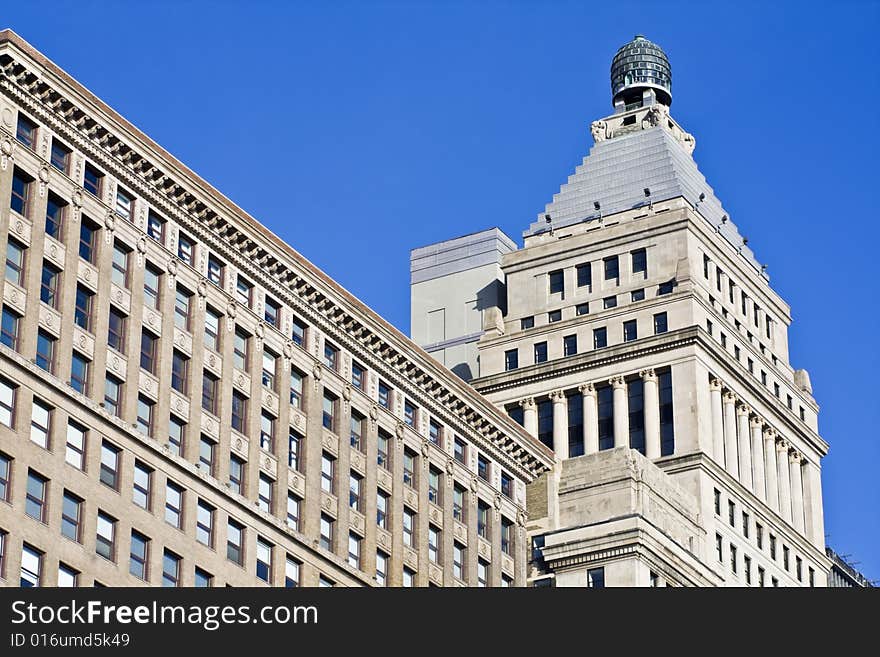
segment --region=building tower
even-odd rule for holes
[[[789,365],[787,333],[791,312],[693,160],[695,139],[670,116],[672,71],[664,51],[640,35],[617,51],[611,69],[614,113],[590,124],[594,147],[524,234],[524,247],[502,256],[507,306],[502,320],[489,327],[478,342],[480,374],[470,383],[556,452],[556,468],[529,487],[527,501],[533,556],[532,582],[565,586],[686,585],[825,586],[829,563],[825,555],[820,464],[829,447],[818,434],[817,409],[807,372]]]

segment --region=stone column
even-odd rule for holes
[[[568,427],[567,402],[564,391],[557,390],[550,393],[550,398],[553,405],[553,443],[554,451],[558,459],[563,460],[568,458]]]
[[[795,529],[802,534],[805,532],[804,516],[804,503],[801,466],[802,456],[797,452],[793,450],[790,454],[791,502],[792,522]]]
[[[590,454],[597,453],[599,448],[598,431],[598,418],[597,397],[595,388],[592,382],[578,386],[583,398],[583,420],[584,442],[584,454]]]
[[[765,466],[766,500],[771,509],[778,512],[779,507],[778,479],[776,445],[776,436],[773,430],[768,427],[763,430]]]
[[[711,403],[712,418],[713,450],[712,456],[720,466],[724,466],[725,462],[724,453],[724,430],[722,404],[722,389],[719,379],[712,378],[709,384]]]
[[[753,479],[753,489],[758,498],[762,500],[766,500],[765,473],[763,448],[762,427],[763,423],[761,418],[753,415],[750,422],[751,436]]]
[[[737,452],[737,444],[735,406],[736,398],[732,393],[728,392],[723,395],[724,413],[724,434],[725,456],[725,466],[728,472],[735,478],[739,479],[739,474]]]
[[[780,514],[785,521],[792,523],[791,492],[791,485],[788,454],[789,444],[785,439],[781,439],[776,443],[777,457],[777,474],[779,493],[779,510]]]
[[[749,420],[750,410],[746,404],[742,403],[737,405],[738,427],[738,440],[739,468],[740,480],[747,489],[753,489]]]
[[[613,387],[613,411],[614,447],[629,447],[629,433],[628,410],[627,387],[626,383],[623,377],[619,376],[608,380]]]
[[[659,413],[659,397],[657,377],[653,369],[647,369],[639,373],[643,381],[644,393],[643,403],[644,407],[644,421],[646,456],[650,459],[655,459],[661,456],[660,418]]]
[[[538,433],[538,428],[537,407],[533,398],[529,397],[520,401],[520,404],[524,412],[524,430],[537,439]]]
[[[813,544],[824,550],[825,543],[821,478],[820,466],[805,460],[802,472],[803,477],[806,529],[807,535]]]

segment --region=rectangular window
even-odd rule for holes
[[[728,501],[728,521],[731,527],[735,526],[735,503],[732,501]]]
[[[292,323],[293,326],[291,340],[292,338],[293,343],[304,349],[306,332],[307,326],[295,318]]]
[[[377,450],[377,464],[387,470],[391,469],[390,451],[391,441],[391,436],[381,428],[378,429]]]
[[[110,414],[118,417],[120,407],[123,383],[111,375],[107,374],[105,380],[105,389],[103,406]]]
[[[244,526],[230,518],[227,524],[227,559],[239,565],[243,564],[244,555],[243,551],[244,539]]]
[[[164,244],[166,221],[152,211],[148,212],[147,231],[147,235],[160,244]]]
[[[98,226],[83,215],[80,228],[79,253],[80,258],[91,264],[95,264],[96,254],[96,237],[99,230]]]
[[[153,471],[150,467],[139,461],[135,461],[133,483],[133,503],[138,506],[147,510],[151,510],[152,484]]]
[[[750,532],[750,518],[749,514],[744,511],[742,513],[742,528],[743,534],[745,538],[749,538]]]
[[[156,310],[160,309],[161,272],[147,262],[144,272],[144,302],[146,306]]]
[[[428,497],[429,501],[439,506],[442,502],[441,493],[442,489],[441,484],[441,471],[432,466],[429,469],[428,492]]]
[[[190,266],[193,266],[194,260],[194,242],[184,234],[180,233],[178,237],[178,245],[177,254],[181,261]]]
[[[55,352],[57,339],[40,329],[37,338],[37,347],[35,364],[50,373],[54,373],[55,357]]]
[[[261,537],[258,537],[256,543],[256,574],[257,578],[268,583],[271,581],[272,569],[272,550],[273,546]]]
[[[716,515],[720,516],[721,512],[721,493],[718,489],[714,489],[714,511]]]
[[[266,297],[265,301],[264,316],[265,321],[272,327],[279,328],[281,320],[281,309],[279,304],[270,298]]]
[[[777,553],[776,547],[777,543],[775,535],[770,534],[769,539],[769,547],[770,555],[771,559],[775,561]]]
[[[403,476],[403,480],[405,484],[411,487],[416,487],[416,454],[410,450],[405,448],[404,451]]]
[[[513,499],[513,492],[514,486],[513,477],[502,470],[501,475],[501,491],[503,495],[510,499]]]
[[[166,484],[165,520],[168,524],[179,529],[182,528],[182,518],[184,489],[170,480]]]
[[[788,571],[790,565],[789,561],[790,551],[787,546],[783,546],[783,566],[786,571]]]
[[[325,389],[323,395],[323,401],[322,422],[324,427],[332,432],[336,433],[337,428],[336,423],[338,400],[335,395],[334,395]]]
[[[303,381],[304,375],[295,369],[291,367],[290,378],[290,405],[299,410],[303,410]]]
[[[546,362],[548,357],[547,344],[546,342],[539,342],[534,345],[534,362],[539,363]]]
[[[15,312],[3,305],[2,312],[2,328],[0,328],[0,342],[13,350],[18,351],[19,347],[20,323],[20,316]]]
[[[505,351],[505,371],[509,371],[514,370],[518,368],[518,349],[513,349],[511,350]]]
[[[353,360],[352,365],[352,369],[351,382],[353,387],[359,390],[365,390],[366,382],[366,369]]]
[[[489,462],[487,458],[480,454],[477,459],[478,471],[478,476],[483,480],[488,482],[490,481]]]
[[[32,413],[30,437],[33,442],[45,449],[49,448],[50,421],[52,410],[53,409],[35,398],[32,407]]]
[[[647,262],[646,249],[639,249],[631,252],[632,262],[632,273],[637,274],[641,273],[647,276]]]
[[[466,548],[457,542],[453,542],[453,576],[460,580],[464,580],[466,577]]]
[[[549,278],[549,290],[550,294],[559,293],[564,293],[564,274],[563,270],[556,270],[550,272],[548,276]]]
[[[391,410],[391,388],[384,382],[380,381],[378,387],[378,401],[380,405],[387,409]]]
[[[335,347],[325,340],[323,356],[323,364],[331,371],[337,371],[339,363],[339,349]]]
[[[591,287],[591,263],[584,263],[576,266],[576,271],[577,287]]]
[[[208,257],[207,272],[207,277],[210,282],[222,288],[223,284],[223,277],[225,265],[213,255]]]
[[[55,138],[53,136],[51,147],[50,162],[52,166],[63,173],[67,174],[70,160],[71,150]]]
[[[637,339],[637,320],[630,320],[623,323],[623,341],[626,342],[632,341]]]
[[[245,462],[235,455],[231,455],[230,458],[229,481],[231,490],[239,495],[243,494],[244,488],[245,466]]]
[[[348,551],[348,563],[353,567],[359,569],[361,568],[361,552],[362,538],[353,532],[349,532]]]
[[[607,330],[604,326],[593,330],[593,335],[594,349],[603,348],[607,346]]]
[[[10,208],[22,216],[27,217],[29,213],[31,197],[31,188],[32,178],[16,167],[14,170],[10,204]]]
[[[746,585],[751,585],[752,581],[752,565],[751,558],[745,554],[743,557],[743,567]]]
[[[667,369],[658,373],[658,386],[660,425],[661,447],[661,456],[665,456],[673,454],[675,449],[672,375],[671,370]]]
[[[300,528],[300,522],[301,500],[298,496],[289,491],[287,499],[287,526],[299,532]]]
[[[104,513],[99,511],[97,518],[96,545],[96,553],[101,556],[111,561],[115,561],[115,545],[116,519]]]
[[[555,323],[561,321],[562,317],[561,310],[556,310],[548,312],[548,323]]]
[[[84,460],[85,446],[87,430],[83,427],[71,420],[68,420],[65,452],[65,458],[66,462],[80,470],[84,470]]]
[[[300,456],[303,437],[294,430],[290,430],[289,434],[288,449],[288,464],[290,469],[301,471],[301,467]]]
[[[248,308],[251,308],[252,302],[252,296],[253,286],[240,275],[238,274],[236,286],[236,297],[239,303]]]
[[[36,146],[37,136],[37,125],[32,121],[19,112],[16,133],[16,139],[22,144],[29,149],[34,150]]]
[[[296,587],[300,585],[300,570],[301,564],[297,561],[288,555],[286,559],[285,572],[285,587],[288,588]]]
[[[108,331],[108,339],[107,337],[108,346],[124,355],[127,351],[126,346],[126,330],[127,318],[120,311],[113,307],[109,310]]]
[[[592,588],[605,588],[604,568],[595,568],[587,570],[587,587]]]
[[[387,586],[388,565],[390,558],[388,555],[381,551],[377,551],[376,558],[376,581],[378,586],[382,587]]]
[[[730,557],[730,564],[731,572],[735,575],[738,571],[737,549],[735,545],[730,545],[730,551],[729,549]]]
[[[180,569],[182,558],[169,550],[165,549],[163,555],[163,564],[162,587],[178,587],[180,584]]]
[[[514,525],[512,521],[502,517],[501,522],[501,551],[509,556],[513,556]]]
[[[138,431],[148,436],[152,436],[154,428],[154,410],[155,402],[139,394],[137,408],[137,425]]]
[[[415,427],[416,422],[417,410],[416,406],[411,402],[409,400],[405,400],[404,407],[404,421],[407,425],[411,427]]]
[[[520,323],[521,325],[521,330],[525,330],[530,329],[534,327],[534,316],[529,316],[521,319]]]
[[[83,500],[77,496],[65,490],[63,496],[62,505],[61,528],[61,535],[78,543],[81,542],[82,508]]]
[[[209,307],[207,307],[205,315],[204,340],[205,347],[214,351],[220,352],[220,323],[221,315]]]
[[[190,332],[192,307],[192,293],[179,286],[176,291],[175,302],[175,325],[182,330]]]
[[[242,328],[237,327],[235,331],[233,349],[233,363],[236,368],[245,371],[248,369],[249,354],[249,345],[250,335],[245,332]]]
[[[258,485],[258,508],[267,513],[271,514],[273,506],[275,482],[264,474],[260,474]]]
[[[335,471],[336,459],[324,451],[322,454],[321,469],[321,487],[323,491],[331,494],[335,494]]]
[[[117,188],[115,207],[115,213],[119,216],[128,221],[131,221],[132,213],[132,206],[133,200],[131,195],[121,188]]]
[[[24,275],[26,247],[22,245],[10,238],[7,244],[7,248],[6,269],[5,276],[8,281],[19,286],[24,286]]]
[[[101,447],[100,481],[114,490],[118,490],[119,484],[119,466],[121,450],[104,440]]]
[[[403,512],[403,542],[406,547],[414,548],[416,544],[415,539],[416,513],[405,506]]]
[[[212,374],[205,370],[203,374],[202,399],[202,408],[207,411],[218,416],[218,386],[219,380]]]
[[[479,537],[489,540],[490,506],[482,501],[478,501],[477,522],[477,532]]]
[[[333,518],[325,514],[321,514],[320,523],[320,546],[326,550],[331,551],[333,550],[334,531],[335,523]]]
[[[606,281],[611,280],[617,281],[619,277],[619,264],[617,256],[612,256],[603,259],[604,271],[604,278]]]
[[[240,391],[233,389],[231,401],[231,425],[233,429],[241,433],[246,433],[247,421],[247,413],[248,399]]]
[[[577,335],[571,335],[563,337],[563,348],[564,356],[569,356],[576,355],[578,351],[577,344]]]
[[[429,559],[432,563],[439,564],[440,562],[441,536],[440,530],[432,525],[429,525],[428,534],[428,547]]]
[[[199,450],[199,458],[198,467],[209,475],[214,476],[215,472],[215,454],[217,447],[215,441],[203,435],[200,439]]]
[[[267,388],[274,391],[276,388],[276,368],[278,359],[277,355],[266,349],[264,349],[262,359],[262,370],[261,377],[262,385]]]
[[[129,263],[130,249],[118,241],[115,241],[112,254],[111,273],[111,279],[113,283],[122,288],[127,289],[129,282]]]
[[[589,303],[587,302],[576,305],[576,315],[579,316],[587,315],[589,312]]]
[[[416,573],[408,567],[403,567],[403,574],[402,587],[407,588],[411,588],[415,586],[415,579]]]
[[[608,385],[596,386],[598,415],[599,450],[611,449],[614,445],[613,425],[614,421],[613,392],[612,387]]]
[[[720,563],[723,563],[723,539],[720,534],[716,533],[715,539],[716,553],[717,558]]]
[[[130,554],[130,574],[144,581],[148,581],[149,545],[151,539],[132,529],[131,535]]]
[[[260,446],[262,450],[269,452],[274,452],[274,444],[276,419],[268,414],[267,412],[263,411],[261,415]]]
[[[74,390],[84,395],[88,395],[89,366],[90,362],[86,358],[73,351],[71,359],[71,373],[69,383]]]
[[[484,588],[488,586],[489,572],[489,563],[482,559],[478,559],[477,578],[477,587]]]
[[[11,467],[12,459],[4,454],[0,453],[0,501],[9,502],[11,493],[10,481],[11,477]]]
[[[76,291],[74,320],[77,325],[87,331],[91,331],[92,317],[92,309],[94,293],[79,284]]]
[[[454,519],[460,522],[465,522],[465,497],[466,493],[464,488],[457,484],[455,484],[453,488],[453,515]]]
[[[48,195],[45,226],[45,234],[50,237],[59,241],[63,241],[65,218],[68,204],[50,192]]]
[[[429,420],[429,440],[434,444],[442,447],[442,428],[440,424],[434,420]]]
[[[658,295],[666,295],[672,293],[675,285],[675,281],[673,280],[671,281],[667,281],[659,284],[658,289]]]
[[[185,452],[185,439],[186,423],[171,415],[169,421],[169,437],[168,446],[173,455],[183,456]]]
[[[383,529],[387,529],[390,510],[390,495],[379,489],[377,492],[377,525]]]
[[[667,316],[667,312],[663,312],[653,315],[654,333],[656,334],[660,334],[668,332]]]
[[[460,438],[456,437],[454,441],[454,456],[455,460],[464,465],[467,465],[467,444]]]
[[[350,443],[351,447],[359,451],[363,451],[363,438],[365,421],[365,417],[356,411],[352,409],[350,420]]]
[[[759,550],[763,549],[763,526],[759,523],[755,522],[756,536],[756,544]]]
[[[44,554],[40,551],[25,543],[22,548],[20,572],[20,588],[40,587],[41,583],[43,558]],[[2,534],[3,542],[5,544],[7,534]]]
[[[603,299],[603,309],[609,309],[617,307],[617,296],[611,296]]]

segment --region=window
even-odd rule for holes
[[[607,346],[607,331],[606,327],[602,327],[593,330],[593,335],[594,349],[603,348]]]
[[[578,287],[591,287],[591,267],[590,262],[576,266],[576,278]]]
[[[351,447],[363,452],[362,439],[364,429],[365,417],[353,409],[352,408],[350,419],[350,443]]]
[[[658,373],[658,387],[659,405],[661,448],[661,456],[670,455],[674,453],[675,446],[674,433],[674,419],[672,377],[671,370],[667,369]]]
[[[759,523],[756,522],[755,526],[756,534],[756,544],[759,549],[763,549],[763,526]]]
[[[292,331],[292,339],[293,343],[300,347],[304,347],[305,343],[306,326],[301,321],[294,319],[292,323],[293,326]]]
[[[325,428],[335,433],[336,431],[336,420],[338,400],[334,395],[325,389],[323,396],[323,404],[322,421]]]
[[[52,139],[50,161],[51,165],[63,173],[67,174],[70,160],[71,150],[55,138]]]
[[[0,378],[0,422],[10,428],[13,426],[14,411],[15,405],[16,387],[8,383],[4,379]]]
[[[502,573],[501,578],[501,588],[512,588],[514,584],[513,578],[507,575]]]
[[[377,551],[376,558],[376,581],[378,586],[387,586],[388,563],[390,558],[388,555],[381,551]]]
[[[503,553],[512,556],[513,552],[514,525],[512,521],[506,518],[502,517],[501,522],[501,549]]]
[[[61,532],[62,536],[79,543],[81,539],[82,507],[83,502],[81,498],[65,490],[63,496],[62,505]]]
[[[148,563],[150,539],[133,529],[131,533],[130,558],[130,574],[144,581],[148,581]]]
[[[10,238],[7,244],[6,271],[5,276],[8,281],[19,286],[24,286],[25,247],[19,244],[14,240]]]
[[[230,458],[229,481],[231,490],[239,495],[243,494],[244,486],[245,466],[245,462],[235,455],[231,455]]]
[[[361,552],[362,538],[356,534],[349,532],[348,551],[348,562],[352,567],[360,569],[361,565]]]
[[[406,588],[410,588],[414,587],[415,583],[415,579],[416,573],[408,567],[403,567],[403,576],[402,587]]]
[[[19,112],[17,124],[16,138],[19,142],[29,149],[34,150],[36,145],[37,131],[37,125],[32,121]]]
[[[160,303],[161,275],[159,271],[147,262],[144,273],[144,303],[149,307],[159,311]]]
[[[564,293],[564,274],[563,270],[556,270],[549,273],[549,288],[550,294],[559,293]]]
[[[166,484],[165,520],[168,524],[179,529],[182,529],[182,518],[184,489],[175,483],[169,480]]]
[[[287,503],[287,525],[298,532],[300,529],[300,520],[301,500],[298,496],[291,492],[288,492]]]
[[[404,451],[403,476],[403,480],[405,484],[411,487],[416,487],[416,454],[410,450],[405,448]]]
[[[92,304],[94,293],[78,284],[76,292],[74,322],[86,331],[91,331],[92,309]]]
[[[668,332],[667,316],[667,312],[664,312],[653,315],[654,334],[660,334]]]
[[[675,280],[664,282],[659,284],[658,289],[658,295],[666,295],[672,293],[675,285]]]
[[[647,258],[645,249],[639,249],[631,252],[632,262],[632,273],[635,274],[641,273],[647,276]]]
[[[41,583],[43,553],[36,549],[25,543],[22,548],[20,575],[20,588],[40,587]],[[4,544],[7,534],[2,534]]]
[[[723,539],[720,534],[716,533],[715,541],[716,545],[716,554],[718,561],[723,563]]]
[[[339,360],[339,349],[335,347],[325,340],[323,356],[323,364],[330,370],[334,372],[338,370]]]
[[[439,564],[440,562],[440,549],[441,543],[440,530],[432,525],[429,525],[428,534],[428,550],[429,558],[432,563]]]
[[[323,491],[333,494],[335,493],[335,458],[325,452],[322,453],[321,470],[321,487]]]
[[[88,394],[88,385],[89,361],[84,357],[73,351],[71,359],[71,373],[69,382],[72,388],[84,395]]]
[[[433,419],[429,421],[429,439],[434,445],[442,446],[442,426]]]
[[[743,559],[743,567],[746,585],[751,585],[752,581],[752,562],[750,557],[744,554]]]
[[[139,394],[137,408],[137,425],[138,431],[148,436],[153,436],[153,430],[154,410],[155,402]]]
[[[415,405],[407,399],[404,404],[404,421],[408,426],[415,427],[416,421],[417,409]]]
[[[274,491],[275,482],[264,474],[260,474],[258,485],[258,508],[267,513],[271,514],[273,505]]]
[[[276,370],[278,358],[277,355],[268,350],[264,349],[263,351],[262,364],[262,385],[267,388],[274,391],[276,388]]]
[[[135,461],[133,483],[133,503],[146,510],[151,510],[151,502],[152,480],[153,470],[143,463],[139,461]]]
[[[466,565],[465,567],[466,548],[457,542],[453,542],[453,576],[460,580],[464,580],[466,576]]]
[[[456,437],[454,441],[454,456],[455,460],[464,465],[467,465],[467,445],[460,437]]]
[[[268,452],[274,452],[274,443],[276,419],[271,416],[264,410],[261,414],[260,448]]]
[[[218,259],[212,255],[208,257],[207,272],[207,277],[210,282],[222,288],[223,284],[223,274],[225,265]]]
[[[378,430],[377,449],[377,462],[379,466],[389,470],[391,469],[390,450],[391,436],[381,428]]]
[[[623,323],[623,338],[624,342],[632,341],[637,339],[637,320],[630,320]]]
[[[101,196],[101,187],[104,180],[104,174],[99,171],[90,164],[86,163],[85,170],[83,174],[83,187],[89,194],[93,194],[95,196]]]
[[[485,481],[490,482],[489,461],[481,453],[478,457],[477,462],[478,476]]]
[[[300,580],[300,563],[288,555],[286,559],[285,572],[285,587],[290,588],[299,586]]]
[[[569,356],[576,355],[578,351],[577,346],[577,335],[571,335],[563,337],[563,350],[564,356]]]
[[[256,577],[268,583],[271,581],[272,567],[272,545],[259,536],[256,543]]]
[[[299,471],[301,467],[300,460],[301,447],[303,439],[303,437],[294,430],[290,430],[288,444],[288,464],[290,468]]]
[[[129,261],[130,249],[117,241],[114,244],[112,256],[111,279],[113,283],[122,288],[128,289],[129,277]]]
[[[34,399],[32,407],[32,413],[30,437],[33,442],[45,449],[49,449],[50,420],[52,409],[39,400]]]
[[[378,387],[378,400],[379,404],[387,409],[391,410],[391,390],[389,386],[384,382],[380,381]]]
[[[20,316],[15,312],[4,306],[2,310],[2,328],[0,328],[0,342],[10,348],[18,352],[19,342]]]
[[[764,587],[765,585],[765,569],[762,567],[758,567],[758,586],[760,587]]]
[[[221,317],[219,313],[208,307],[205,314],[204,341],[205,347],[214,351],[220,351],[220,321]]]
[[[505,351],[505,371],[509,371],[514,370],[518,368],[518,349],[513,349],[511,350]]]
[[[243,565],[243,556],[244,526],[230,518],[227,525],[227,559],[239,565]]]
[[[801,557],[795,557],[795,570],[798,581],[803,581],[803,574],[802,569],[803,563]]]
[[[783,566],[786,571],[788,571],[790,566],[789,561],[790,551],[787,546],[783,546]]]
[[[619,277],[619,267],[618,256],[612,256],[603,259],[604,269],[604,277],[605,281],[612,280],[616,282]]]
[[[770,555],[771,559],[775,561],[777,552],[776,547],[777,541],[774,535],[770,534],[769,539],[769,543]]]
[[[534,316],[523,317],[520,321],[521,330],[525,330],[530,329],[534,327]]]
[[[556,310],[548,312],[548,322],[551,323],[559,322],[562,319],[561,310]]]
[[[295,408],[301,410],[303,409],[303,374],[292,368],[290,374],[290,404]]]
[[[774,382],[773,386],[774,388],[774,394],[778,399],[780,396],[780,387],[779,383]]]
[[[335,522],[333,518],[325,514],[321,514],[320,523],[320,543],[321,547],[329,551],[332,551],[334,532],[334,526]]]
[[[131,222],[132,212],[132,196],[121,188],[117,188],[115,207],[115,213],[126,220]]]
[[[234,430],[242,433],[246,433],[247,417],[247,407],[248,399],[242,393],[237,390],[233,389],[231,401],[231,425]]]
[[[105,380],[104,408],[112,415],[119,417],[119,409],[121,401],[122,389],[123,383],[111,375],[107,374]]]
[[[115,490],[118,490],[119,478],[119,463],[121,450],[104,440],[101,447],[100,481]]]
[[[211,439],[206,436],[202,435],[200,439],[199,452],[199,458],[198,467],[207,474],[213,476],[215,473],[215,461],[216,443]]]
[[[604,568],[596,568],[587,570],[587,586],[590,588],[605,588]]]
[[[579,316],[587,315],[589,312],[589,303],[587,302],[576,305],[576,315]]]
[[[489,572],[489,563],[480,558],[477,565],[477,586],[484,588],[488,586]]]
[[[178,587],[180,579],[180,563],[182,558],[165,548],[163,555],[163,564],[162,587]]]
[[[172,415],[169,420],[169,438],[168,445],[171,452],[178,456],[183,456],[185,451],[184,449],[186,425],[184,421],[180,420]]]
[[[247,370],[249,357],[249,342],[250,336],[241,329],[236,327],[233,348],[233,363],[235,367],[241,370]]]
[[[180,259],[189,266],[193,266],[194,260],[194,242],[184,234],[180,233],[178,237],[178,245],[177,254]]]
[[[749,514],[744,511],[742,513],[742,528],[743,534],[745,538],[749,538],[750,532],[750,518]]]
[[[465,489],[456,483],[453,488],[453,515],[454,519],[460,522],[465,522]]]
[[[99,229],[97,225],[83,215],[80,230],[79,253],[80,258],[91,264],[94,264],[96,255],[96,236]]]
[[[239,303],[240,303],[246,307],[250,308],[252,303],[252,294],[253,286],[240,275],[237,277],[236,290],[236,297]]]
[[[148,215],[147,228],[147,235],[160,244],[164,244],[165,230],[165,220],[160,217],[151,210]]]
[[[489,526],[490,508],[488,504],[482,501],[478,501],[477,530],[478,535],[484,539],[489,540]]]
[[[732,501],[728,501],[728,520],[731,527],[735,526],[735,503]]]
[[[218,379],[212,374],[205,370],[203,374],[202,401],[202,408],[207,411],[215,415],[218,415]]]
[[[534,345],[534,362],[539,363],[546,362],[548,357],[547,352],[547,342],[539,342]]]
[[[126,354],[126,316],[112,306],[109,312],[108,331],[108,346],[122,354]]]
[[[31,184],[34,180],[16,167],[13,176],[10,205],[11,209],[21,215],[26,217],[29,213]]]
[[[403,542],[406,547],[415,548],[415,536],[416,516],[415,512],[404,506],[403,513]]]
[[[733,574],[737,573],[738,564],[737,557],[737,549],[735,545],[730,545],[729,553],[730,555],[730,567]]]
[[[50,192],[48,195],[45,226],[45,234],[50,237],[59,241],[63,241],[63,230],[67,204],[59,198]]]
[[[815,587],[815,572],[812,567],[808,567],[808,579],[809,587]],[[0,565],[2,565],[2,556],[0,556]],[[0,570],[0,573],[2,573],[2,570]]]
[[[390,495],[379,489],[377,492],[377,525],[384,529],[388,529],[388,518],[390,502]]]
[[[442,505],[441,494],[441,472],[435,467],[431,466],[429,469],[428,492],[429,501],[437,505]]]
[[[603,309],[608,309],[617,307],[617,296],[611,296],[603,299]]]
[[[513,497],[513,489],[514,485],[512,476],[502,470],[501,475],[501,490],[502,494],[510,499],[514,498]]]
[[[359,390],[365,390],[366,380],[366,371],[364,367],[353,361],[352,364],[352,369],[351,382],[353,387]]]
[[[111,561],[115,561],[115,541],[116,519],[104,513],[99,511],[97,518],[96,547],[96,553],[101,556]]]
[[[779,582],[778,578],[774,577],[771,577],[771,581],[772,587],[777,587],[779,586]]]
[[[271,326],[278,328],[280,327],[281,317],[281,309],[279,304],[270,298],[266,297],[265,301],[264,316],[265,321]]]
[[[714,510],[715,514],[720,516],[721,512],[721,493],[718,489],[714,489]]]
[[[192,302],[192,293],[179,286],[176,291],[175,304],[175,325],[182,330],[186,331],[190,330]]]
[[[41,368],[51,373],[54,373],[55,357],[55,350],[57,339],[40,329],[37,338],[37,349],[35,363]]]

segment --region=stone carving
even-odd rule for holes
[[[656,105],[651,106],[643,118],[642,123],[642,129],[646,129],[649,127],[655,127],[662,124],[666,117],[668,109],[662,105],[654,104]]]
[[[496,493],[494,500],[494,506],[496,510],[500,511],[502,504],[502,500],[501,495]]]
[[[601,120],[592,122],[590,128],[592,137],[596,143],[600,142],[608,138],[607,131],[608,127],[606,122]]]
[[[395,433],[398,439],[402,441],[405,431],[403,422],[398,421],[396,426]]]
[[[8,166],[8,161],[12,158],[13,148],[13,144],[12,140],[8,138],[4,138],[0,144],[0,169],[5,171]]]
[[[343,398],[346,402],[350,402],[352,394],[352,389],[350,385],[346,385],[343,389]]]
[[[554,404],[558,403],[562,403],[566,400],[564,390],[556,390],[551,392],[550,392],[549,396],[551,400]]]
[[[536,405],[534,398],[530,397],[520,400],[520,406],[524,409],[535,409]]]
[[[595,388],[594,384],[590,383],[586,383],[578,386],[579,392],[584,396],[590,396],[595,395]]]
[[[370,418],[373,422],[377,421],[379,412],[378,411],[378,406],[374,404],[370,407],[369,414]]]
[[[689,154],[692,154],[695,149],[695,139],[693,135],[683,131],[679,139]]]
[[[639,376],[645,381],[656,381],[657,377],[655,371],[651,368],[650,368],[640,371]]]

